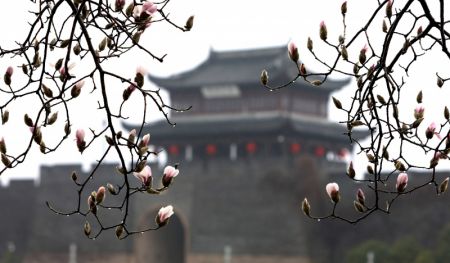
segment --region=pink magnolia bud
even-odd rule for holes
[[[164,174],[162,179],[162,183],[164,187],[168,187],[172,182],[173,178],[177,176],[179,174],[179,170],[176,168],[172,166],[166,166],[164,170]]]
[[[151,186],[152,178],[152,173],[151,168],[147,165],[146,165],[141,172],[138,173],[134,172],[134,176],[141,181],[144,186],[149,187]]]
[[[361,190],[363,189],[358,189],[356,197],[359,203],[363,205],[365,204],[365,195],[363,191]]]
[[[425,134],[426,132],[426,138],[428,139],[432,139],[433,135],[436,134],[439,138],[440,136],[436,131],[436,126],[435,122],[432,122],[427,128]]]
[[[118,11],[122,10],[125,4],[125,0],[116,0],[115,3],[115,10]]]
[[[169,205],[170,206],[163,207],[160,209],[156,218],[156,223],[157,223],[159,227],[161,227],[167,224],[170,217],[174,214],[173,210],[173,206]]]
[[[296,62],[299,60],[299,54],[298,49],[295,43],[294,42],[290,42],[288,46],[288,52],[290,59]]]
[[[416,120],[424,117],[424,112],[425,108],[421,105],[419,105],[415,108],[414,112],[414,116],[416,119]]]
[[[330,198],[334,203],[338,203],[340,198],[339,193],[339,187],[337,183],[333,182],[334,183],[328,183],[326,186],[326,191]]]
[[[366,54],[368,49],[367,44],[360,50],[359,58],[359,62],[362,64],[364,64],[366,60]]]
[[[144,12],[148,14],[149,15],[151,15],[157,11],[157,6],[152,2],[147,2],[143,4],[142,8],[142,12]]]
[[[149,144],[150,138],[150,134],[147,134],[143,136],[142,142],[145,146]]]
[[[96,203],[99,204],[105,199],[106,189],[104,186],[102,186],[98,188],[96,196]]]
[[[13,74],[13,67],[9,66],[6,71],[6,74],[10,76],[14,75]]]
[[[83,152],[86,146],[85,139],[84,141],[85,135],[85,133],[83,129],[78,129],[76,132],[76,142],[78,149],[81,153]]]
[[[321,21],[320,24],[320,38],[324,41],[326,41],[327,37],[327,29],[324,21]]]
[[[407,173],[400,173],[397,178],[396,188],[399,193],[403,192],[407,186],[408,181],[408,177]]]

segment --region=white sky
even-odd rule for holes
[[[119,73],[132,77],[137,66],[145,65],[146,69],[154,74],[164,76],[190,69],[205,60],[210,49],[221,50],[252,48],[285,45],[291,40],[297,43],[300,49],[300,58],[310,68],[316,69],[314,60],[306,50],[306,40],[309,35],[314,39],[314,48],[326,57],[328,50],[320,43],[318,35],[320,21],[325,20],[328,28],[330,40],[337,39],[342,29],[340,10],[342,1],[328,0],[303,1],[297,0],[280,0],[276,1],[260,0],[209,0],[171,0],[169,7],[172,20],[182,25],[190,15],[195,14],[194,30],[188,33],[183,33],[162,23],[152,25],[140,40],[156,54],[169,54],[162,64],[150,58],[144,58],[138,53],[122,58],[120,62],[107,65]],[[440,55],[432,54],[427,60],[419,61],[413,69],[411,84],[403,95],[406,102],[405,107],[400,109],[402,115],[411,118],[415,103],[415,96],[419,90],[423,89],[426,111],[424,127],[431,122],[431,117],[442,116],[443,106],[446,102],[445,98],[449,98],[448,86],[440,91],[436,86],[435,72],[449,67]],[[24,39],[28,29],[24,15],[27,9],[31,5],[29,0],[5,1],[0,10],[0,29],[1,41],[0,46],[4,47],[16,40]],[[79,154],[76,150],[75,144],[70,138],[62,150],[44,159],[35,146],[26,163],[2,175],[0,181],[5,182],[10,178],[29,177],[37,177],[39,164],[53,164],[79,161]],[[23,123],[21,110],[27,112],[28,103],[22,103],[11,111],[11,119],[7,126],[0,126],[0,136],[5,136],[8,149],[13,152],[15,146],[23,142],[23,136],[29,136]],[[376,4],[376,0],[348,0],[348,29],[350,34],[360,27]],[[87,111],[87,101],[92,98],[85,95],[87,89],[83,90],[85,100],[76,111],[80,114],[74,124],[72,138],[77,127],[94,127],[100,125],[103,112]],[[344,104],[356,86],[352,85],[333,95],[340,98]],[[372,34],[374,42],[382,41],[380,18]],[[90,151],[83,155],[82,162],[86,164],[99,157],[98,153]],[[0,73],[12,63],[7,56],[0,59]],[[331,106],[330,119],[341,120],[345,117]],[[119,97],[124,87],[111,82],[111,88]],[[357,49],[350,51],[350,57],[355,57],[365,42],[361,40]],[[79,64],[74,69],[74,73],[80,72],[86,66]],[[365,165],[360,157],[356,164],[363,164],[358,170],[363,172]],[[21,74],[17,67],[12,81]],[[44,139],[51,140],[48,135],[44,134]],[[444,65],[437,69],[436,65]],[[152,113],[157,117],[159,113]]]

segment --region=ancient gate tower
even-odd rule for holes
[[[267,69],[272,83],[282,83],[296,75],[295,68],[288,59],[286,47],[265,49],[224,52],[211,52],[208,59],[193,70],[167,78],[150,76],[150,80],[170,93],[172,106],[176,108],[192,107],[190,111],[172,114],[171,120],[177,124],[175,128],[163,121],[146,126],[144,131],[151,134],[153,142],[167,153],[169,163],[179,163],[181,172],[172,190],[156,199],[154,208],[146,202],[140,202],[136,210],[155,213],[157,204],[173,203],[177,215],[166,229],[139,239],[136,243],[137,263],[152,262],[168,263],[195,262],[252,262],[307,262],[307,251],[313,244],[306,239],[311,234],[298,207],[305,194],[314,200],[319,188],[336,173],[343,174],[345,170],[344,159],[351,149],[345,127],[327,120],[330,93],[343,87],[348,81],[329,81],[319,88],[300,81],[278,92],[269,92],[260,85],[259,77],[262,70]]]

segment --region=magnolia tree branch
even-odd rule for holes
[[[351,143],[355,143],[359,149],[359,154],[365,154],[367,158],[367,177],[358,179],[351,161],[346,173],[349,179],[357,183],[364,184],[355,194],[353,205],[357,214],[353,216],[343,216],[338,213],[340,196],[338,183],[330,182],[325,189],[333,204],[332,210],[326,216],[313,216],[307,198],[303,199],[302,210],[307,216],[314,219],[336,218],[351,223],[357,223],[377,211],[389,213],[394,202],[403,196],[425,187],[433,187],[437,194],[443,194],[447,189],[449,178],[439,181],[436,177],[436,168],[442,160],[447,159],[450,152],[450,111],[445,105],[441,118],[435,117],[426,128],[422,124],[424,120],[423,91],[419,92],[416,97],[417,106],[411,110],[411,114],[406,118],[399,114],[399,108],[408,109],[408,102],[404,99],[405,87],[411,66],[416,64],[432,50],[439,50],[443,56],[450,61],[450,54],[447,45],[450,38],[449,28],[450,20],[446,16],[444,0],[440,0],[438,6],[439,11],[438,16],[433,15],[426,0],[409,0],[397,1],[385,0],[376,2],[376,7],[360,30],[351,35],[347,32],[347,1],[341,7],[343,30],[336,42],[329,39],[327,25],[322,21],[319,28],[319,37],[325,48],[330,48],[334,53],[334,59],[322,58],[316,54],[312,38],[308,38],[307,47],[311,55],[326,70],[316,73],[309,73],[305,64],[301,62],[297,45],[291,42],[288,47],[288,54],[299,74],[284,84],[276,86],[269,85],[269,73],[264,70],[261,75],[261,82],[267,89],[276,90],[290,86],[294,81],[303,80],[315,86],[323,85],[331,74],[337,73],[352,77],[356,83],[356,88],[348,103],[344,105],[338,98],[332,97],[335,108],[344,112],[347,117],[343,122],[347,127],[347,135]],[[425,181],[412,185],[408,185],[408,172],[414,169],[427,171],[428,177]],[[436,70],[436,89],[443,87],[450,78],[442,76],[450,74],[437,65]],[[352,130],[362,128],[370,132],[369,140],[357,139],[353,137]],[[428,159],[428,162],[415,161],[410,155],[411,151]],[[374,41],[375,37],[371,30],[378,30],[384,39],[381,43]],[[356,43],[361,41],[367,43],[362,47],[357,47]],[[367,200],[365,192],[374,192]]]
[[[10,58],[14,61],[22,61],[21,64],[9,66],[4,74],[4,86],[0,87],[0,112],[3,125],[8,125],[10,107],[30,97],[37,99],[39,103],[34,107],[26,107],[29,112],[24,115],[24,122],[30,130],[27,146],[16,155],[7,150],[8,138],[0,137],[0,148],[2,165],[0,175],[24,162],[33,147],[37,146],[42,154],[47,154],[57,151],[68,140],[75,139],[75,146],[81,154],[91,150],[94,145],[106,144],[106,148],[86,177],[73,172],[70,176],[77,190],[76,209],[65,212],[56,209],[47,201],[47,206],[54,212],[61,215],[80,215],[86,218],[84,229],[85,235],[93,240],[106,230],[115,229],[116,236],[121,239],[133,234],[157,229],[165,225],[173,213],[172,206],[163,207],[156,216],[155,225],[140,229],[130,229],[130,198],[136,194],[158,194],[168,189],[174,179],[179,173],[177,165],[165,167],[160,186],[152,183],[152,173],[147,161],[150,156],[159,154],[149,150],[150,134],[142,135],[143,128],[148,118],[146,114],[149,102],[155,104],[169,124],[173,125],[168,116],[169,110],[182,111],[189,109],[176,109],[166,105],[159,91],[145,88],[145,70],[138,66],[134,76],[127,76],[104,67],[109,60],[118,58],[133,50],[137,50],[149,58],[162,62],[166,55],[156,55],[140,43],[140,38],[154,23],[167,23],[176,29],[185,32],[191,30],[193,23],[193,16],[189,17],[183,27],[168,19],[166,11],[169,0],[159,2],[118,0],[114,1],[66,0],[34,1],[37,11],[31,12],[35,17],[24,40],[16,43],[16,47],[8,49],[0,48],[0,57]],[[103,112],[106,124],[100,129],[80,127],[72,117],[72,104],[83,99],[82,93],[88,93],[87,86],[93,86],[88,96],[97,96],[98,110]],[[133,93],[143,98],[141,109],[142,118],[138,130],[133,130],[125,135],[118,123],[128,118],[123,113],[122,109]],[[121,183],[114,185],[104,180],[101,185],[93,185],[93,179],[108,155],[117,156],[118,166],[117,171],[121,176]],[[113,102],[107,81],[119,81],[124,86],[120,106]],[[83,65],[84,75],[78,76],[72,74],[73,62],[77,60]],[[103,220],[119,209],[121,215],[114,224],[106,224]],[[48,143],[44,139],[45,134],[50,134],[52,138],[57,138],[56,142]],[[88,194],[87,189],[94,187],[99,189]],[[58,122],[64,124],[62,129],[56,129]],[[109,199],[108,205],[104,203],[105,197]],[[72,132],[72,127],[77,127],[76,132]],[[17,73],[17,68],[21,69],[22,73]],[[100,217],[99,210],[103,210]],[[87,128],[91,131],[86,134]]]

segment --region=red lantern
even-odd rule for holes
[[[213,144],[207,144],[206,147],[206,153],[209,155],[215,155],[217,152],[217,146]]]
[[[301,145],[298,143],[292,143],[290,146],[290,152],[293,154],[298,154],[301,150]]]
[[[325,148],[322,146],[317,146],[315,149],[315,155],[318,157],[323,157],[325,154]]]
[[[174,155],[178,155],[180,151],[178,146],[176,145],[170,145],[168,149],[169,154]]]
[[[256,143],[252,142],[248,143],[246,145],[246,151],[251,154],[255,153],[257,149],[257,147]]]

